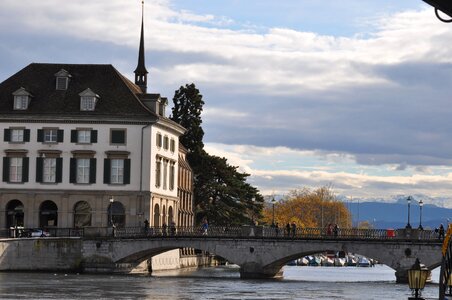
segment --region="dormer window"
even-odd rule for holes
[[[14,110],[27,110],[30,102],[31,94],[25,90],[26,89],[22,87],[14,92],[13,91],[14,101]]]
[[[62,69],[60,71],[55,74],[56,80],[56,90],[67,90],[68,88],[69,79],[71,76],[66,70]]]
[[[93,111],[95,110],[95,106],[99,97],[100,96],[95,93],[90,89],[88,88],[79,94],[80,98],[80,110],[83,111]]]

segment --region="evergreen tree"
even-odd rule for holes
[[[201,115],[204,102],[200,93],[193,83],[189,84],[186,84],[185,87],[181,86],[175,93],[173,100],[174,106],[172,110],[172,114],[171,119],[187,129],[187,132],[180,138],[180,142],[185,146],[190,153],[202,153],[204,145],[202,139],[203,141],[204,132],[201,126],[202,122]]]
[[[174,104],[171,119],[187,129],[186,133],[180,138],[180,142],[188,149],[187,159],[194,172],[194,190],[196,221],[200,222],[206,216],[210,224],[225,225],[233,225],[248,224],[253,220],[257,220],[261,215],[264,200],[257,189],[245,182],[249,174],[241,173],[235,167],[228,164],[226,159],[210,155],[204,151],[202,122],[201,115],[204,103],[198,90],[193,83],[180,88],[175,93],[173,100]]]

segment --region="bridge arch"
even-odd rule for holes
[[[91,254],[97,257],[103,253],[111,253],[109,259],[111,263],[132,263],[141,261],[148,257],[170,250],[178,248],[191,248],[198,249],[223,258],[230,262],[240,266],[240,273],[242,278],[266,278],[278,276],[281,272],[282,267],[291,260],[301,257],[330,250],[335,251],[344,251],[348,253],[356,253],[376,260],[396,270],[395,274],[397,282],[404,282],[407,278],[407,271],[418,257],[430,269],[437,267],[441,260],[441,243],[415,243],[411,240],[387,241],[351,240],[347,241],[341,240],[315,240],[269,239],[253,238],[247,239],[219,238],[205,236],[193,237],[163,236],[145,239],[114,239],[107,241],[105,245],[99,246],[99,250]],[[90,253],[86,250],[86,261],[90,261]]]

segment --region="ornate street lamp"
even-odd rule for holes
[[[423,230],[422,221],[422,213],[423,203],[422,198],[419,202],[420,214],[419,228],[417,229],[422,230]]]
[[[114,199],[112,195],[109,200],[110,204],[110,222],[112,227],[114,227],[113,224],[113,207]]]
[[[408,221],[406,227],[406,229],[410,229],[412,228],[410,224],[410,208],[411,200],[412,200],[411,196],[408,196],[407,200],[408,208]]]
[[[272,201],[272,226],[275,226],[275,201],[274,196],[271,201]]]
[[[410,297],[407,299],[412,300],[425,300],[425,299],[421,297],[421,291],[425,286],[426,281],[429,273],[429,270],[424,266],[426,265],[421,264],[418,258],[416,258],[416,260],[414,264],[408,272],[408,274],[409,286],[412,291],[412,295],[414,295],[414,297]]]

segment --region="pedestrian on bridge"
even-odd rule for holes
[[[291,227],[292,233],[292,237],[295,237],[296,233],[296,225],[294,221],[292,221]]]
[[[286,226],[286,234],[288,238],[290,235],[291,227],[289,223],[287,223]]]
[[[443,240],[445,235],[445,230],[443,224],[440,224],[439,230],[438,231],[439,233],[438,238],[441,240]]]
[[[144,231],[146,235],[147,235],[149,227],[149,222],[146,218],[144,221]]]

